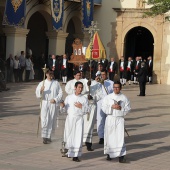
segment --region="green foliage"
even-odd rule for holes
[[[162,15],[170,10],[170,0],[147,0],[149,1],[144,3],[147,3],[148,5],[152,5],[152,6],[149,11],[145,13],[146,15],[151,16]]]

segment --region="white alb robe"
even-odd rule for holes
[[[84,94],[88,91],[87,80],[88,79],[82,79],[78,80],[75,79],[68,81],[65,87],[65,90],[68,95],[76,93],[75,92],[75,83],[79,81],[83,83],[83,89],[82,94]]]
[[[113,86],[114,82],[108,79],[104,81],[104,86],[101,84],[103,95],[102,99],[97,102],[97,130],[99,138],[104,138],[104,129],[106,116],[104,112],[102,111],[101,107],[103,100],[103,98],[107,95],[112,93],[113,91]],[[105,89],[104,87],[105,85]]]
[[[83,133],[83,125],[84,127],[83,115],[88,113],[87,112],[89,111],[88,102],[87,97],[86,99],[83,95],[79,95],[77,96],[74,94],[72,94],[67,96],[64,102],[65,104],[65,108],[68,114],[66,118],[65,125],[64,136],[65,148],[68,149],[68,157],[77,157],[81,156],[82,152]],[[82,109],[78,108],[74,106],[75,102],[80,102],[82,105]]]
[[[92,81],[90,88],[90,94],[93,98],[93,100],[89,100],[89,108],[90,112],[88,114],[84,115],[84,129],[83,142],[93,143],[92,142],[92,137],[94,126],[96,121],[97,111],[97,101],[99,101],[103,96],[101,85],[101,84],[95,81]],[[88,119],[89,116],[89,121]]]
[[[126,155],[126,148],[124,140],[124,116],[131,110],[130,103],[130,102],[124,94],[121,93],[117,94],[114,93],[110,94],[103,99],[102,108],[103,112],[107,115],[105,124],[104,139],[104,154],[107,154],[112,158],[118,157]],[[121,106],[121,110],[117,110],[112,108],[112,106],[115,102],[115,101],[119,102]]]
[[[45,90],[44,88],[43,97],[42,94],[41,95],[40,90],[43,85],[43,81],[39,83],[39,84],[36,89],[36,97],[38,98],[42,98],[41,112],[41,118],[42,136],[44,138],[50,138],[52,132],[54,132],[56,125],[56,118],[59,110],[58,109],[59,104],[62,98],[63,93],[59,83],[58,82],[54,80],[50,81],[46,79],[44,82]],[[55,103],[50,103],[50,100],[53,99],[57,102]]]

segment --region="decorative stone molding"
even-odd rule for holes
[[[58,31],[60,32],[54,31],[50,31],[46,32],[46,34],[47,35],[49,39],[58,39],[56,38],[65,39],[68,35],[68,33],[65,33],[61,31],[62,32]]]
[[[3,28],[3,32],[4,32],[6,36],[15,36],[22,37],[26,37],[27,33],[28,35],[29,29],[19,28],[9,27],[5,27],[7,28]]]

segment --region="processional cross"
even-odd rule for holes
[[[85,31],[89,31],[88,32],[90,35],[90,59],[89,57],[90,63],[90,81],[91,79],[91,62],[92,58],[93,44],[93,37],[95,32],[100,30],[97,28],[97,24],[98,24],[96,20],[96,22],[92,21],[91,22],[91,26],[88,28],[84,28]]]
[[[95,33],[95,32],[99,30],[97,27],[97,22],[91,21],[91,26],[88,28],[83,29],[85,30],[86,32],[87,30],[90,35],[90,58],[89,59],[90,63],[89,68],[90,66],[90,72],[89,75],[90,73],[89,77],[90,83],[91,81],[91,62],[92,58],[93,44],[93,37]],[[88,113],[87,116],[87,121],[89,121],[90,117],[90,113]],[[89,96],[90,94],[90,84],[89,86]]]

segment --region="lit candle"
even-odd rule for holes
[[[45,63],[45,67],[46,69],[46,65]]]

